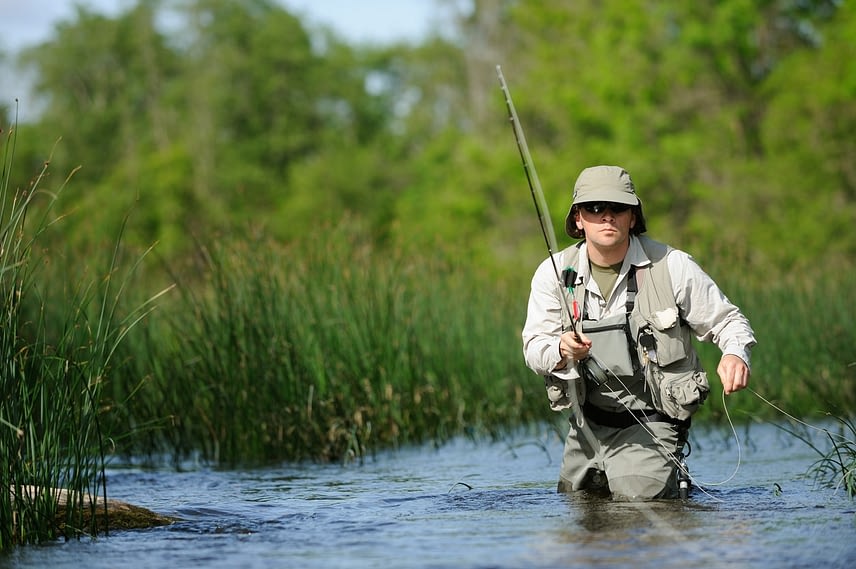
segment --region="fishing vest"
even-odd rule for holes
[[[605,370],[605,378],[594,379],[583,361],[578,364],[580,379],[575,380],[578,400],[610,412],[622,412],[628,409],[639,410],[648,406],[677,420],[684,421],[697,411],[709,393],[709,385],[692,340],[694,334],[682,317],[675,300],[667,259],[671,247],[640,235],[639,240],[651,264],[643,267],[631,267],[628,275],[626,309],[624,314],[609,316],[596,321],[582,319],[582,332],[592,340],[592,356]],[[570,408],[569,381],[547,376],[547,389],[552,409],[558,410]],[[562,265],[575,272],[579,257],[579,244],[562,251]],[[580,307],[586,307],[585,283],[575,287],[571,279],[566,279],[570,291]]]

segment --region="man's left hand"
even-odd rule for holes
[[[749,382],[750,372],[748,365],[739,356],[727,354],[722,357],[717,368],[717,372],[722,382],[725,394],[729,394],[738,391],[747,387]]]

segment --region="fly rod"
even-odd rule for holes
[[[564,292],[566,284],[561,277],[554,255],[558,250],[556,238],[546,200],[519,120],[507,85],[500,66],[496,65],[496,70],[504,96],[515,138],[522,161],[524,170],[533,200],[543,236],[545,240],[552,266],[561,291],[560,300],[564,313],[568,315],[574,329],[574,325],[579,319],[579,309],[575,299],[573,303],[573,310],[568,305]]]
[[[578,329],[581,319],[581,312],[578,301],[574,297],[569,307],[564,291],[568,289],[573,293],[573,286],[564,280],[560,274],[554,255],[558,248],[549,211],[531,155],[507,85],[499,65],[496,69],[505,99],[510,119],[528,183],[552,265],[558,284],[560,292],[559,296],[563,314],[567,314],[571,322],[571,329],[577,341],[582,341]],[[585,367],[586,371],[592,374],[598,382],[606,382],[608,374],[617,377],[592,355],[585,357],[586,363]],[[565,331],[563,316],[562,330]],[[596,365],[588,365],[591,361]]]
[[[496,70],[504,96],[510,119],[528,183],[552,265],[559,287],[559,297],[563,312],[569,316],[572,330],[579,341],[580,337],[575,325],[580,321],[580,311],[576,299],[572,300],[573,312],[568,305],[565,293],[567,287],[560,275],[554,256],[558,248],[546,200],[514,106],[511,95],[502,73],[501,67],[497,65]],[[571,382],[567,390],[577,425],[593,449],[600,449],[600,444],[592,432],[584,416],[578,394],[576,382],[583,381],[581,377]],[[562,327],[564,332],[564,323]]]

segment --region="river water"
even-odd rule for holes
[[[168,527],[112,533],[108,536],[20,548],[0,557],[0,567],[94,569],[193,568],[486,568],[631,567],[639,569],[696,568],[856,568],[856,504],[843,491],[821,485],[807,473],[820,456],[792,436],[770,425],[754,425],[735,436],[729,431],[696,427],[691,436],[693,451],[687,463],[698,484],[689,501],[632,503],[560,495],[554,492],[563,442],[547,428],[511,436],[499,443],[459,439],[438,448],[422,447],[382,453],[359,464],[293,465],[228,471],[197,467],[180,472],[116,464],[108,470],[108,495],[182,520]]]

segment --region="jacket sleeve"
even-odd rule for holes
[[[539,375],[553,375],[567,379],[576,371],[573,366],[569,365],[564,369],[557,372],[552,371],[562,361],[559,350],[560,337],[562,332],[563,307],[559,296],[560,288],[551,262],[548,257],[537,269],[532,279],[526,319],[522,334],[524,359],[527,366]]]
[[[738,307],[731,302],[712,279],[686,252],[674,250],[669,253],[668,261],[676,302],[681,311],[682,316],[692,329],[698,340],[712,342],[725,354],[736,355],[750,365],[751,348],[756,344],[755,336],[748,320]]]

